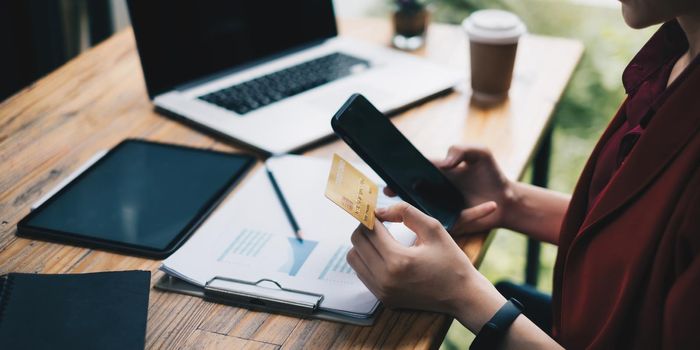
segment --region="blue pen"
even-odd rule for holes
[[[283,195],[275,178],[271,171],[266,166],[266,171],[275,192],[281,204],[289,222],[293,229],[296,237],[299,242],[303,242],[301,229],[299,227],[290,209],[286,200]]]

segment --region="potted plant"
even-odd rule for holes
[[[395,0],[396,6],[396,10],[393,16],[394,29],[395,33],[392,42],[393,46],[403,50],[414,50],[422,47],[425,41],[425,36],[429,22],[430,14],[427,8],[428,0]]]

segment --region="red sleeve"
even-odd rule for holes
[[[680,232],[684,249],[687,254],[683,259],[687,261],[687,267],[680,273],[672,286],[666,299],[663,324],[663,349],[700,349],[700,190],[695,189],[696,194],[693,195]]]
[[[672,287],[666,301],[663,326],[663,349],[696,349],[700,348],[700,257],[696,256],[689,267],[681,274]]]

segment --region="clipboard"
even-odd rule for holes
[[[225,201],[189,241],[162,263],[160,270],[168,275],[159,278],[154,288],[195,296],[218,303],[302,318],[314,318],[362,326],[372,325],[381,311],[379,302],[354,274],[345,257],[351,245],[346,236],[357,226],[357,221],[323,197],[330,160],[298,156],[282,156],[267,161],[295,215],[308,234],[301,245],[293,235],[280,205],[269,206],[279,201],[262,166],[252,174],[231,199]],[[396,240],[407,247],[415,241],[415,234],[404,226],[397,226],[390,231]],[[270,288],[282,289],[293,288],[302,292],[286,290],[289,294],[275,298],[259,298]],[[288,303],[301,298],[302,303]],[[220,277],[244,280],[227,280]]]
[[[203,288],[166,273],[155,284],[156,289],[188,295],[202,298],[207,301],[259,311],[308,319],[311,318],[360,326],[371,326],[375,321],[382,308],[381,303],[369,317],[354,317],[349,315],[321,309],[320,305],[323,300],[323,295],[303,291],[284,288],[274,281],[264,278],[254,282],[240,280],[217,276],[208,281]],[[277,298],[266,294],[264,289],[272,289],[261,285],[265,283],[271,284],[277,287],[280,292],[291,295],[298,296],[292,300]],[[230,288],[225,288],[219,285],[223,282],[234,287]]]

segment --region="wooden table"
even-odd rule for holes
[[[133,137],[236,152],[234,147],[155,113],[147,96],[131,30],[125,30],[71,61],[64,66],[0,104],[0,272],[77,273],[113,270],[142,269],[152,271],[152,284],[163,275],[158,269],[160,261],[119,255],[100,251],[15,237],[16,223],[29,212],[29,206],[99,150],[108,149],[128,137]],[[490,147],[509,177],[518,178],[528,163],[583,50],[581,43],[571,40],[527,35],[521,42],[510,101],[496,108],[485,110],[470,106],[468,84],[464,83],[453,92],[409,110],[393,119],[404,134],[428,157],[442,157],[451,144],[481,143]],[[453,319],[444,315],[424,312],[384,310],[373,327],[362,327],[269,314],[205,302],[200,299],[151,289],[146,343],[148,348],[297,348],[394,347],[427,348],[438,347]],[[437,62],[464,69],[468,66],[465,37],[459,26],[431,25],[426,47],[417,53]],[[385,44],[389,42],[391,31],[388,21],[372,19],[345,19],[338,24],[341,34]],[[335,141],[306,153],[315,156],[328,156],[335,151],[350,159],[357,157],[342,142]],[[477,265],[485,249],[485,235],[462,242],[465,251]]]

